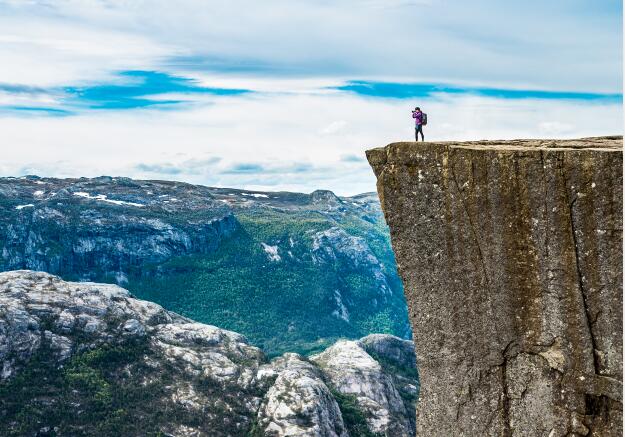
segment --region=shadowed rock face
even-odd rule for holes
[[[622,434],[622,136],[573,140],[525,140],[492,142],[398,143],[366,152],[378,180],[378,188],[410,310],[422,386],[417,412],[417,435],[563,436],[568,435],[616,436]]]

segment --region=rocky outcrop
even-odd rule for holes
[[[64,281],[47,273],[27,271],[0,272],[0,427],[5,435],[97,435],[256,436],[346,437],[378,432],[389,437],[414,435],[414,403],[407,407],[401,394],[413,390],[417,379],[404,376],[415,371],[415,366],[395,369],[390,363],[413,352],[411,343],[385,334],[355,342],[341,342],[311,361],[299,355],[288,353],[269,362],[259,348],[250,345],[242,335],[187,319],[150,302],[139,300],[117,285]],[[365,351],[369,344],[376,344],[371,356]],[[357,405],[351,404],[349,395],[357,396]]]
[[[394,355],[373,355],[386,358],[375,360],[366,350],[366,344],[371,342],[381,346],[382,342],[395,344],[389,347],[383,346],[377,349],[389,350],[398,346],[402,348],[402,353],[407,355],[414,352],[411,342],[388,336],[381,336],[373,341],[367,338],[357,341],[340,341],[323,352],[310,358],[323,370],[337,390],[344,394],[355,396],[358,404],[365,413],[369,427],[374,432],[392,436],[413,435],[414,423],[409,412],[413,407],[417,388],[414,384],[418,378],[405,378],[400,370],[401,366],[389,372],[385,365],[389,362],[397,363]],[[403,384],[394,379],[393,374],[400,381],[404,379]],[[407,396],[412,402],[403,402]],[[410,370],[416,369],[413,365]]]
[[[266,436],[312,436],[347,437],[348,435],[339,406],[327,385],[324,383],[323,374],[312,364],[296,354],[288,353],[272,362],[265,371],[276,376],[275,381],[267,393],[258,414],[260,427]]]
[[[622,435],[622,136],[573,140],[536,140],[423,143],[396,143],[366,152],[378,180],[378,188],[409,306],[422,386],[417,415],[417,434],[436,436],[467,435],[515,436]]]

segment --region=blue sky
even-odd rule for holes
[[[487,138],[572,137],[623,133],[622,91],[622,1],[605,0],[589,3],[576,0],[505,2],[490,0],[363,0],[249,1],[149,0],[0,0],[0,142],[4,147],[0,175],[38,174],[59,177],[110,175],[183,180],[202,184],[274,190],[310,191],[325,187],[344,195],[375,190],[373,175],[363,158],[365,148],[413,138],[410,109],[418,104],[428,112],[427,140],[455,140]]]

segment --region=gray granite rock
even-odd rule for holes
[[[412,368],[416,368],[416,359],[414,345],[412,341],[402,339],[398,337],[382,334],[372,334],[360,339],[359,343],[367,352],[376,356],[380,356],[398,366]]]
[[[386,372],[383,365],[368,354],[361,342],[344,340],[338,342],[320,354],[312,356],[311,360],[319,366],[335,388],[342,393],[355,396],[358,403],[366,415],[369,428],[374,432],[391,437],[414,436],[414,425],[411,420],[411,413],[412,405],[407,406],[404,402],[399,389],[390,373]]]
[[[128,291],[116,285],[64,281],[48,273],[28,271],[0,272],[0,428],[8,426],[8,435],[19,435],[22,431],[36,434],[37,430],[57,428],[58,435],[90,434],[84,427],[72,427],[73,415],[81,415],[80,404],[68,402],[63,387],[53,386],[45,399],[20,399],[21,404],[28,403],[28,413],[44,416],[34,428],[11,429],[17,423],[11,412],[20,411],[24,404],[5,408],[13,400],[2,397],[4,384],[8,384],[29,366],[38,365],[61,369],[75,356],[105,348],[144,345],[141,353],[123,366],[120,387],[127,391],[129,385],[136,384],[135,391],[156,390],[146,395],[164,411],[177,411],[175,415],[159,415],[150,426],[162,434],[176,436],[253,436],[348,437],[350,433],[334,391],[356,394],[363,410],[371,417],[368,429],[390,437],[414,434],[414,410],[412,405],[407,408],[401,393],[408,392],[417,379],[408,380],[370,355],[359,342],[339,342],[312,362],[296,354],[286,354],[271,361],[267,360],[261,350],[249,344],[243,335],[208,325],[194,322],[153,303],[134,298]],[[388,353],[388,358],[410,355],[412,349],[410,343],[388,335],[378,335],[373,342],[380,356]],[[42,402],[76,410],[60,419],[42,414]],[[130,400],[123,409],[127,415],[135,407]],[[21,385],[36,385],[43,382],[26,380]],[[162,379],[163,383],[152,389],[154,381]],[[362,344],[373,343],[368,337]],[[403,345],[405,350],[396,352]]]
[[[422,384],[417,414],[417,434],[432,436],[560,436],[573,435],[622,436],[622,136],[573,140],[534,140],[421,143],[395,143],[366,153],[377,177],[379,193],[407,297]]]
[[[296,354],[289,353],[273,361],[269,366],[275,373],[276,377],[275,381],[265,396],[258,414],[260,424],[265,436],[330,437],[348,437],[339,406],[323,379],[323,375],[316,366]]]

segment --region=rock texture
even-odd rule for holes
[[[416,370],[409,357],[414,354],[412,343],[389,335],[377,335],[364,338],[359,342],[340,342],[312,361],[291,352],[269,362],[259,348],[250,345],[242,335],[187,319],[150,302],[139,300],[117,285],[64,281],[47,273],[28,271],[0,272],[0,428],[6,436],[37,435],[76,435],[255,436],[347,437],[376,432],[389,437],[414,436],[414,403],[405,403],[413,392],[416,379],[403,376]],[[356,398],[356,409],[346,404],[352,397],[336,397],[339,392]]]
[[[407,297],[417,353],[422,387],[417,414],[417,434],[433,436],[562,436],[571,435],[622,436],[622,170],[622,136],[570,140],[535,140],[423,143],[395,143],[366,153],[377,177],[379,193]]]
[[[408,412],[413,408],[417,387],[410,384],[415,384],[416,378],[404,378],[401,371],[390,371],[383,365],[389,362],[403,366],[394,355],[373,354],[378,357],[383,356],[387,359],[381,362],[373,358],[366,350],[368,344],[374,344],[378,346],[377,350],[390,350],[398,345],[406,355],[414,352],[411,342],[394,337],[382,336],[373,340],[370,336],[358,341],[340,341],[320,354],[314,356],[310,359],[321,368],[335,388],[342,393],[355,396],[358,403],[365,413],[369,427],[373,432],[396,436],[405,435],[407,430],[414,429],[414,421]],[[410,400],[404,403],[406,397]]]
[[[275,381],[267,393],[259,411],[260,427],[267,436],[314,436],[345,437],[349,435],[341,414],[340,408],[330,390],[323,380],[323,375],[318,368],[298,355],[290,353],[273,361],[267,371],[276,375]]]

